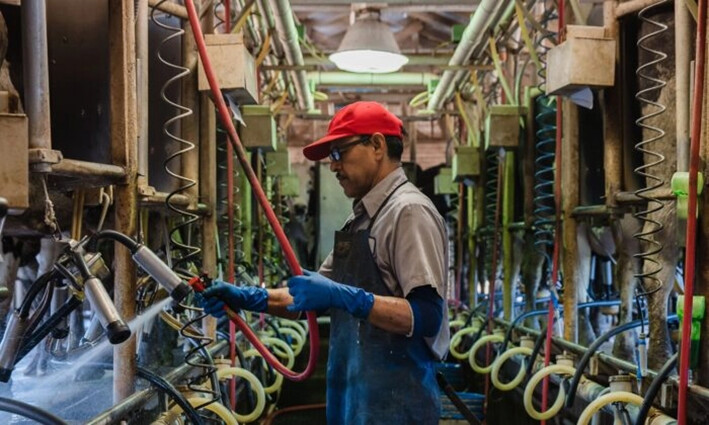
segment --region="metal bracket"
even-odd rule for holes
[[[59,163],[63,158],[61,151],[49,149],[37,148],[29,149],[28,158],[30,166],[32,172],[51,172],[51,165]]]

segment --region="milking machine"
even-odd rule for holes
[[[120,316],[104,282],[111,274],[100,253],[86,251],[93,243],[101,239],[110,239],[120,243],[129,249],[136,264],[166,290],[176,302],[182,301],[191,291],[190,287],[159,258],[152,250],[121,233],[109,230],[105,230],[82,240],[64,239],[60,241],[65,244],[64,250],[50,271],[41,276],[31,285],[18,309],[11,314],[0,346],[0,381],[5,382],[9,380],[15,365],[43,339],[68,317],[86,298],[106,334],[111,344],[120,344],[130,337],[131,331],[127,324]],[[67,287],[72,295],[47,318],[43,318],[49,309],[56,288]],[[88,331],[95,335],[95,328],[90,326]],[[94,340],[92,336],[85,340]]]

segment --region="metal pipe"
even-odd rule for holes
[[[21,13],[24,83],[24,108],[29,120],[29,149],[51,149],[51,124],[50,109],[48,63],[46,15],[46,4],[44,0],[36,0],[21,2]]]
[[[619,4],[616,8],[616,19],[619,19],[629,14],[638,12],[642,9],[649,6],[660,2],[664,0],[631,0]]]
[[[115,229],[123,234],[134,235],[137,227],[137,136],[135,58],[135,23],[134,6],[133,1],[109,0],[109,37],[112,41],[109,54],[110,78],[110,125],[112,161],[116,164],[125,167],[126,177],[125,184],[116,186],[115,197]],[[114,301],[119,314],[128,322],[135,317],[136,268],[130,253],[124,246],[116,246],[114,259],[115,273]],[[128,341],[114,348],[114,370],[122,372],[114,375],[113,386],[113,398],[116,403],[134,393],[136,367],[136,337],[131,337]]]
[[[675,14],[675,56],[676,128],[677,172],[688,171],[689,165],[689,146],[690,140],[689,131],[690,97],[689,93],[690,67],[690,50],[692,45],[690,33],[690,23],[689,12],[686,3],[678,0],[674,2]]]
[[[269,0],[270,6],[274,13],[274,18],[277,31],[285,51],[286,61],[288,65],[304,66],[304,62],[302,52],[300,48],[298,36],[292,11],[288,0]],[[314,109],[314,98],[309,88],[307,76],[304,70],[290,72],[291,78],[294,84],[297,96],[298,108],[305,111],[306,113]]]
[[[626,361],[609,354],[600,352],[596,354],[598,360],[620,371],[626,372],[634,376],[637,371],[637,364]],[[552,337],[553,344],[562,349],[580,355],[584,355],[588,348],[561,338]],[[689,392],[705,401],[709,401],[709,388],[693,384],[689,386]],[[516,326],[517,331],[534,336],[538,336],[541,331],[523,326]],[[500,318],[494,318],[495,322],[504,327],[510,327],[510,322]],[[646,376],[652,378],[657,377],[657,372],[650,369],[646,369]],[[679,379],[675,376],[671,376],[666,381],[676,386]]]
[[[120,423],[121,420],[129,416],[156,395],[156,389],[151,387],[135,393],[125,399],[119,403],[88,421],[85,425],[108,425]],[[173,383],[187,375],[194,367],[186,363],[163,376],[166,381]],[[212,357],[222,353],[226,347],[226,341],[220,341],[208,348]]]
[[[343,85],[348,86],[352,85],[356,86],[379,85],[407,85],[416,86],[420,85],[424,86],[428,85],[431,81],[438,79],[437,75],[432,73],[400,72],[385,74],[340,72],[336,71],[332,72],[316,71],[318,72],[308,72],[307,75],[308,80],[316,85],[333,86]]]
[[[136,54],[137,104],[138,126],[138,187],[148,186],[149,155],[149,148],[148,144],[149,138],[149,109],[148,105],[149,101],[149,71],[148,64],[149,60],[148,45],[148,29],[149,13],[148,0],[136,0]]]
[[[123,167],[115,165],[90,162],[63,158],[60,162],[52,166],[52,174],[73,177],[84,177],[89,178],[104,177],[116,184],[126,178],[126,172]]]
[[[448,63],[449,66],[459,66],[467,63],[477,46],[483,42],[486,33],[485,29],[489,27],[490,18],[505,2],[497,0],[482,0],[476,9],[474,14],[462,35],[461,40]],[[431,97],[428,104],[427,109],[435,111],[439,110],[452,93],[456,76],[466,71],[457,71],[447,70],[444,71],[439,83]]]

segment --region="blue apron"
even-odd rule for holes
[[[327,419],[329,425],[404,425],[408,424],[435,425],[439,423],[440,404],[438,387],[435,378],[433,354],[422,337],[410,338],[384,331],[365,320],[358,319],[342,310],[332,308],[329,355],[327,374]],[[389,296],[393,295],[384,283],[370,247],[370,232],[373,224],[380,211],[400,185],[385,200],[375,214],[366,230],[351,232],[345,229],[336,232],[333,254],[333,270],[332,279],[337,282],[361,288],[376,295]],[[375,248],[377,243],[372,239]]]

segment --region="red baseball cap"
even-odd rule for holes
[[[379,103],[370,101],[360,101],[348,105],[339,110],[334,116],[329,125],[327,133],[324,137],[306,146],[303,150],[304,156],[310,160],[315,161],[323,159],[329,155],[331,142],[340,139],[357,135],[370,135],[378,132],[386,136],[397,136],[403,139],[403,125],[401,120]]]

